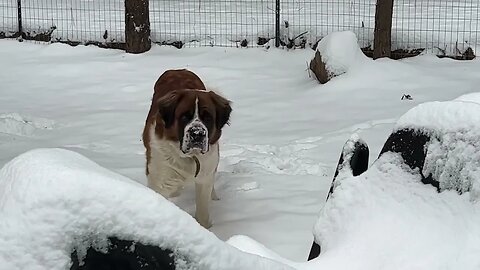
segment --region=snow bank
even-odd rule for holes
[[[77,153],[60,149],[36,149],[20,155],[4,166],[0,173],[0,269],[68,269],[70,264],[70,255],[74,248],[79,252],[80,258],[91,244],[98,249],[106,248],[108,236],[115,236],[127,240],[138,240],[145,244],[151,244],[170,249],[188,260],[194,261],[196,265],[186,265],[198,269],[289,269],[287,267],[262,258],[244,253],[218,239],[211,233],[200,226],[193,218],[159,195],[144,186],[101,167]]]
[[[342,185],[338,186],[322,210],[315,228],[315,238],[322,246],[322,254],[312,262],[320,269],[435,269],[480,269],[479,245],[480,235],[480,206],[472,203],[465,197],[449,191],[438,194],[432,186],[421,184],[419,175],[411,173],[398,154],[386,153],[369,170],[360,176],[342,179]]]
[[[321,54],[323,63],[324,63],[327,70],[331,75],[337,76],[347,72],[353,68],[369,60],[360,49],[356,35],[350,31],[342,31],[340,32],[332,32],[321,40],[317,47],[317,51]]]

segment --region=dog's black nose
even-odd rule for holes
[[[189,132],[190,137],[195,141],[199,141],[203,140],[206,135],[206,131],[203,129],[190,129]]]

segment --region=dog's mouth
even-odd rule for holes
[[[186,145],[181,147],[181,151],[186,155],[202,155],[208,152],[208,144],[201,142],[190,142],[192,143],[187,143]]]

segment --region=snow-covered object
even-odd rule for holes
[[[316,50],[320,53],[323,62],[327,71],[331,77],[340,75],[347,72],[353,68],[369,60],[360,49],[356,35],[350,31],[343,31],[339,32],[333,32],[323,38],[319,43]]]
[[[343,146],[341,157],[337,166],[336,173],[333,180],[331,187],[332,192],[337,186],[341,184],[341,179],[353,176],[354,174],[354,170],[352,167],[352,160],[355,154],[359,155],[363,154],[360,151],[364,152],[365,157],[361,157],[357,156],[354,162],[353,166],[362,166],[362,161],[358,160],[361,158],[365,158],[365,169],[367,169],[368,163],[368,146],[364,140],[360,138],[357,133],[353,133]]]
[[[316,241],[322,245],[322,254],[311,263],[319,266],[315,269],[363,269],[367,270],[380,269],[480,269],[480,244],[480,206],[468,200],[465,196],[452,191],[438,193],[432,186],[421,183],[420,174],[411,171],[404,163],[399,153],[386,153],[366,172],[359,176],[342,179],[342,185],[338,186],[322,210],[315,228]]]
[[[405,128],[420,129],[426,132],[433,132],[440,133],[455,132],[465,130],[471,130],[480,135],[480,106],[478,103],[467,101],[453,100],[455,101],[435,102],[429,102],[421,104],[411,109],[406,113],[400,117],[395,126],[394,131]]]
[[[458,101],[470,102],[479,103],[480,105],[480,93],[476,92],[474,93],[466,94],[459,97],[454,100]]]
[[[347,171],[350,176],[353,175],[353,171],[351,167],[350,161],[354,155],[358,147],[363,146],[364,148],[368,148],[367,144],[366,143],[363,139],[361,139],[357,133],[353,133],[344,145],[343,149],[342,150],[342,154],[344,162],[339,169],[339,171],[344,171],[342,170],[347,169]]]
[[[114,236],[127,240],[137,240],[144,244],[150,244],[173,250],[182,259],[193,264],[186,263],[181,265],[189,269],[290,269],[275,262],[242,252],[220,240],[210,232],[202,228],[193,218],[159,195],[144,186],[101,167],[77,153],[60,149],[38,149],[22,154],[4,166],[0,173],[0,270],[28,269],[69,269],[71,252],[75,249],[81,259],[89,245],[102,250],[108,245],[107,237]]]
[[[434,179],[438,181],[440,185],[440,190],[456,190],[460,193],[464,193],[470,191],[470,199],[476,202],[480,197],[480,104],[473,102],[479,96],[470,96],[453,101],[424,103],[410,110],[398,120],[395,130],[406,128],[410,128],[429,135],[431,139],[426,148],[426,156],[424,164],[423,173],[424,176],[432,175]]]

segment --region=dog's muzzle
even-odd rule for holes
[[[199,152],[204,155],[208,150],[208,132],[204,125],[200,124],[195,124],[190,126],[185,129],[184,138],[182,148],[183,153],[188,154],[192,154],[195,152]]]

